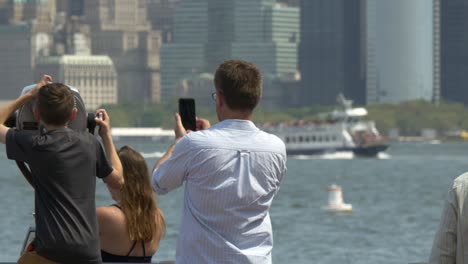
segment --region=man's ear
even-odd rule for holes
[[[78,110],[76,109],[78,108],[73,108],[71,113],[69,117],[69,121],[74,121],[77,115]]]
[[[225,104],[224,99],[224,97],[222,93],[220,92],[218,92],[216,100],[216,105],[217,103],[219,107],[223,106]]]

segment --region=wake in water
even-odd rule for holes
[[[353,159],[355,155],[354,154],[353,152],[349,151],[341,151],[343,152],[324,153],[326,154],[316,155],[298,155],[292,156],[293,158],[303,160],[323,159],[338,160],[349,159]]]
[[[341,152],[327,153],[319,155],[296,155],[292,156],[292,158],[302,160],[313,160],[317,159],[336,160],[348,160],[361,157],[354,155],[354,153],[350,151],[343,151]],[[376,159],[391,159],[391,155],[388,154],[384,152],[381,152],[377,154]]]
[[[376,158],[379,159],[390,159],[393,157],[389,154],[384,152],[379,152],[381,153],[378,153]]]

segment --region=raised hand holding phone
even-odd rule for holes
[[[195,131],[197,130],[196,121],[195,104],[195,100],[192,98],[180,98],[179,101],[179,112],[181,119],[183,125],[186,130]]]

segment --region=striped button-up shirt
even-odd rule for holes
[[[455,179],[452,189],[449,192],[443,211],[439,228],[436,234],[429,262],[431,264],[464,264],[468,263],[468,173],[465,173]]]
[[[271,254],[273,243],[272,228],[269,213],[273,198],[277,192],[286,169],[286,153],[284,143],[277,137],[259,130],[250,120],[225,120],[206,130],[189,133],[178,142],[170,158],[163,163],[153,173],[152,182],[154,190],[161,195],[181,186],[185,181],[184,206],[176,253],[176,263],[271,263]]]

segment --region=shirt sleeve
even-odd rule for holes
[[[21,131],[13,129],[8,129],[6,137],[6,150],[7,158],[13,160],[20,161],[28,163],[32,147],[32,138],[33,134],[29,132],[25,131]]]
[[[190,159],[190,141],[186,135],[177,143],[170,158],[161,164],[157,169],[153,171],[152,180],[152,185],[155,192],[159,194],[164,194],[168,192],[181,186],[188,175],[187,168],[187,164]]]
[[[449,193],[446,201],[444,207],[439,227],[435,237],[429,261],[430,264],[456,264],[456,259],[457,225],[458,209],[457,211],[458,206],[455,189],[452,189]]]
[[[96,139],[96,158],[97,156],[96,165],[96,176],[99,178],[104,178],[111,174],[112,170],[113,172],[113,168],[112,166],[108,160],[105,154],[105,152],[103,148],[101,143]]]

